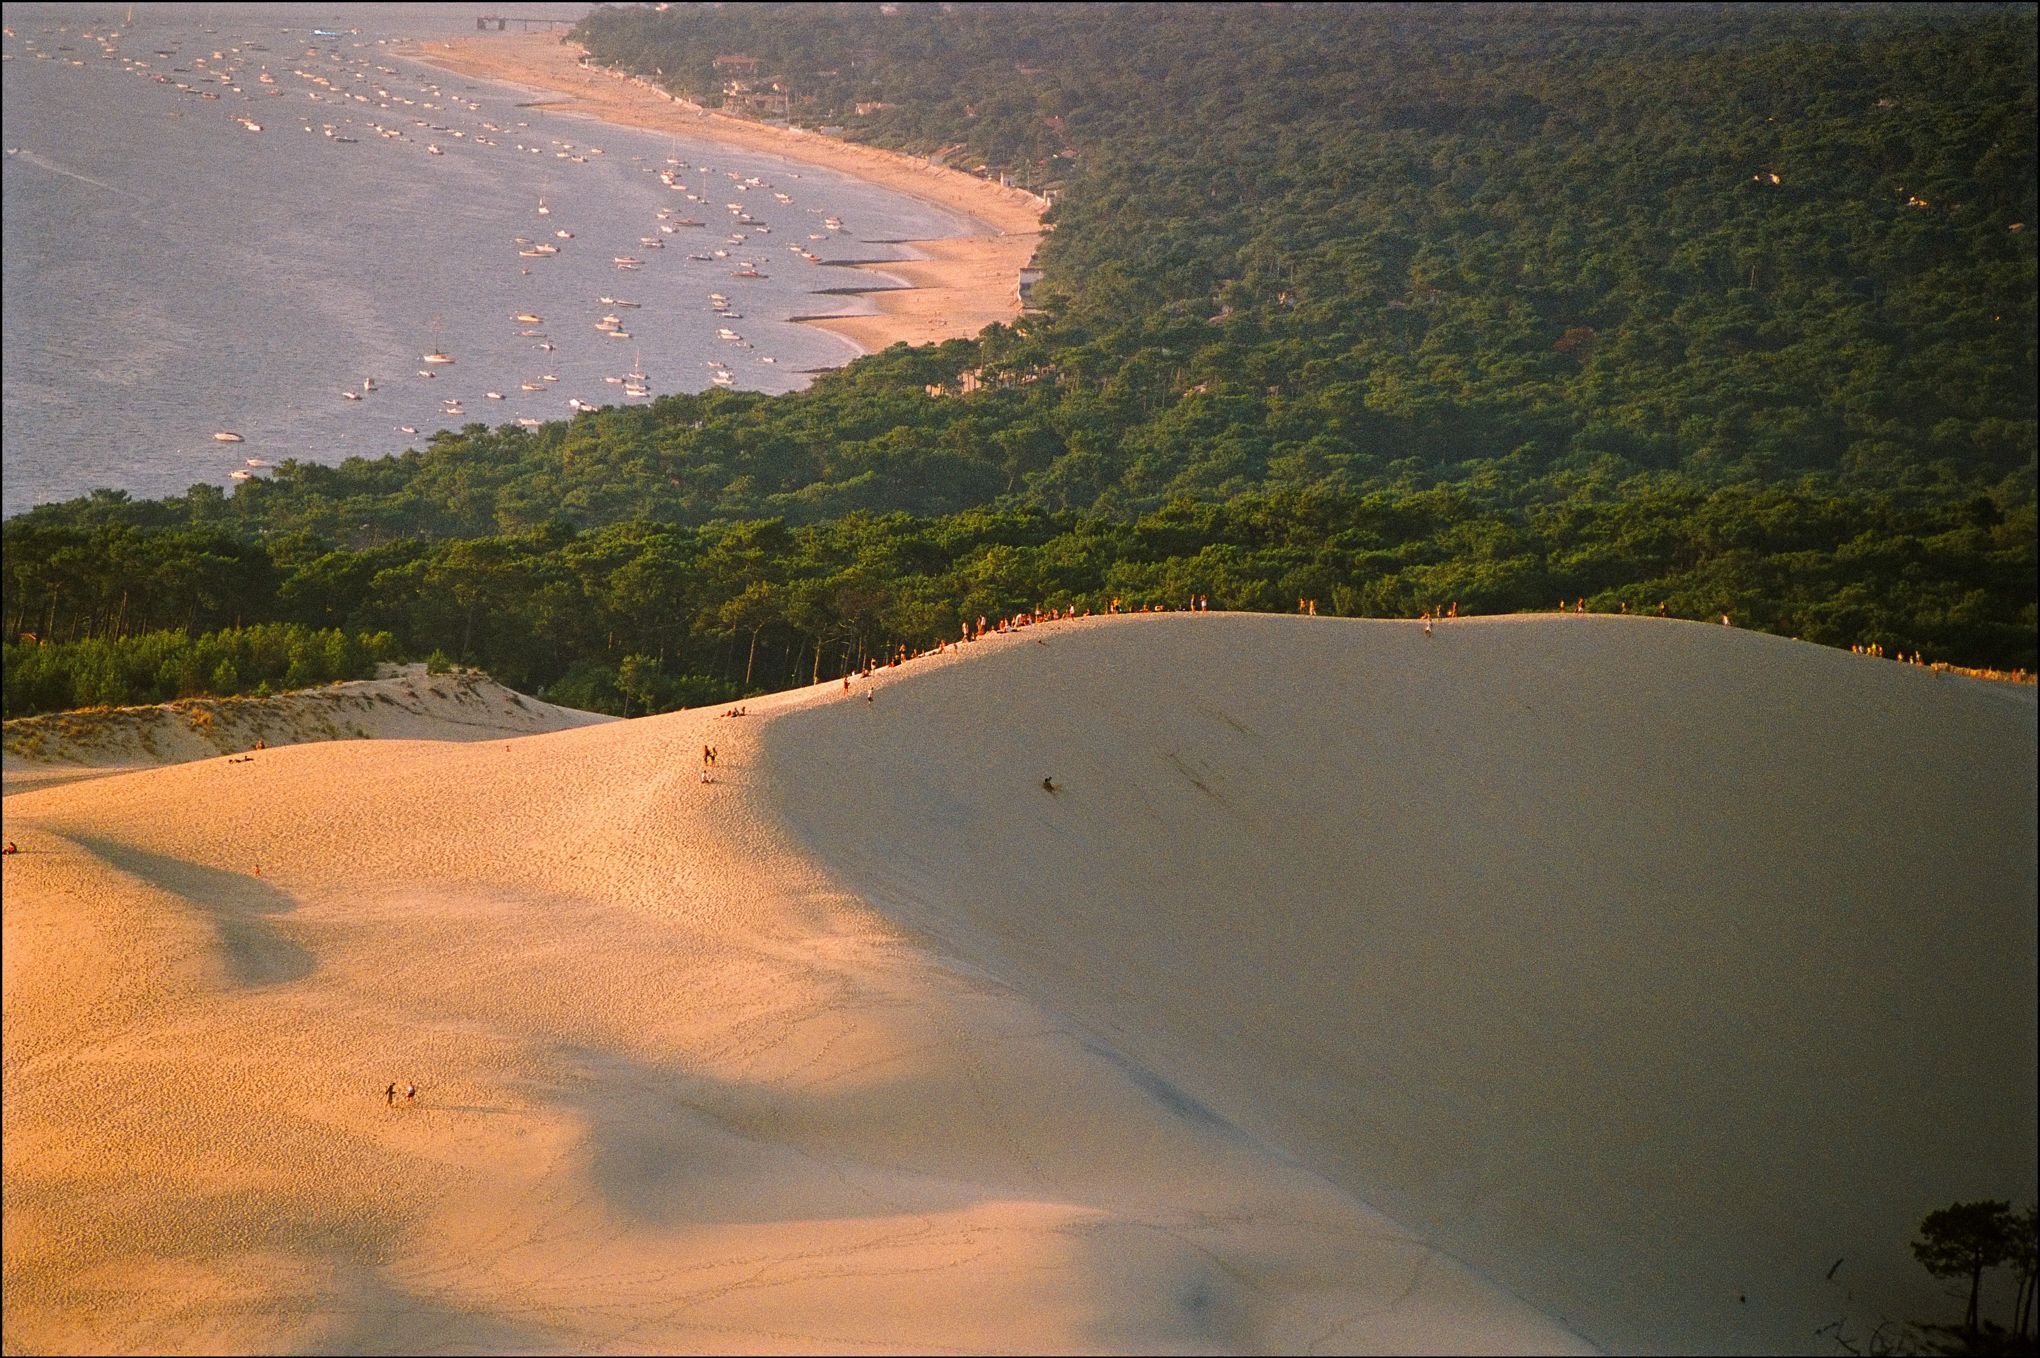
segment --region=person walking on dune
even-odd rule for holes
[[[408,1082],[403,1095],[407,1106],[413,1106],[419,1089],[414,1082]]]

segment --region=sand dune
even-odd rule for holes
[[[475,671],[429,675],[424,664],[389,666],[379,679],[340,682],[263,698],[198,698],[151,706],[83,711],[9,720],[4,729],[5,794],[113,773],[245,752],[259,740],[270,746],[345,739],[429,739],[470,741],[536,733],[610,721],[609,717],[554,705],[513,692]]]
[[[1528,618],[1456,622],[1427,637],[1415,623],[1170,615],[1131,631],[1083,626],[1035,633],[1008,659],[905,680],[864,713],[804,712],[772,727],[766,773],[781,812],[869,900],[1072,1018],[1222,1115],[1397,1216],[1601,1344],[1622,1351],[1796,1351],[1838,1316],[1858,1342],[1882,1316],[1939,1316],[1946,1302],[1904,1249],[1923,1213],[1958,1198],[2033,1196],[2035,1131],[2035,694],[1739,631],[1652,619]]]
[[[1168,615],[1046,626],[882,675],[871,703],[829,686],[752,703],[744,719],[692,712],[496,742],[334,741],[105,778],[6,799],[4,1034],[5,1342],[12,1349],[920,1351],[1519,1351],[1819,1347],[1812,1326],[1923,1291],[1896,1261],[1919,1214],[1957,1197],[2033,1192],[2034,695],[1723,629],[1608,618],[1414,624]],[[417,1107],[385,1106],[386,1083],[420,1083]],[[701,744],[718,745],[718,782],[697,781]],[[1844,1252],[1851,1303],[1820,1276]]]

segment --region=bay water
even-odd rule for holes
[[[569,418],[576,408],[643,401],[612,379],[641,372],[645,391],[790,390],[857,355],[849,341],[788,318],[870,310],[867,300],[822,292],[898,281],[837,264],[913,257],[895,242],[959,234],[968,224],[937,206],[808,164],[544,111],[532,91],[459,77],[395,56],[393,43],[476,36],[470,8],[420,5],[133,5],[40,5],[7,5],[4,45],[4,308],[0,308],[0,461],[6,514],[107,486],[154,498],[293,458],[325,463],[422,447],[436,430]],[[586,4],[504,8],[578,18]]]

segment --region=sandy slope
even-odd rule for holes
[[[249,765],[214,759],[7,798],[4,829],[25,851],[5,861],[5,1331],[8,1348],[411,1350],[1005,1351],[1578,1348],[1564,1331],[1011,988],[932,953],[850,896],[765,813],[754,759],[767,712],[842,698],[828,691],[756,703],[745,719],[683,714],[498,743],[339,742],[271,750]],[[385,1107],[383,1085],[412,1077],[425,1087],[419,1107]],[[696,780],[703,741],[719,745],[721,782]]]
[[[922,344],[975,336],[987,325],[1012,321],[1019,314],[1018,279],[1040,244],[1046,202],[1027,192],[924,160],[799,129],[781,128],[704,109],[611,71],[580,65],[586,50],[545,32],[524,35],[488,34],[451,42],[408,45],[399,53],[458,75],[513,84],[559,96],[535,106],[679,136],[691,141],[729,144],[825,167],[934,203],[982,224],[971,234],[939,240],[906,242],[921,258],[886,267],[882,272],[908,286],[874,280],[873,314],[809,318],[808,323],[833,331],[872,352],[897,342]]]
[[[1229,1121],[1408,1222],[1595,1341],[1618,1351],[1837,1351],[1814,1331],[1836,1320],[1857,1344],[1882,1317],[1954,1317],[1904,1247],[1924,1212],[1957,1199],[2035,1195],[2035,693],[1718,627],[1645,619],[1544,617],[1453,622],[1427,638],[1416,623],[1179,616],[1032,629],[1006,656],[900,680],[864,712],[803,712],[771,727],[764,766],[780,812],[869,900],[1091,1031]]]
[[[11,720],[4,727],[5,794],[108,774],[249,751],[259,738],[269,747],[339,739],[486,740],[606,722],[613,718],[550,704],[514,692],[475,672],[429,675],[423,663],[388,667],[381,678],[336,683],[262,698],[192,699],[153,706],[85,711]]]
[[[1589,1337],[1621,1347],[1816,1347],[1806,1317],[1846,1306],[1819,1276],[1838,1253],[1860,1299],[1928,1206],[2033,1191],[2033,694],[1699,625],[1559,618],[1455,625],[1426,640],[1411,624],[1177,616],[1051,625],[883,675],[870,704],[827,687],[755,703],[743,719],[693,713],[473,744],[342,741],[188,764],[8,797],[4,908],[4,1345],[22,1349],[943,1351],[1565,1350]],[[386,1082],[421,1083],[418,1107],[385,1107]],[[719,782],[696,780],[702,743],[719,746]]]

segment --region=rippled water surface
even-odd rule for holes
[[[788,317],[868,309],[868,303],[817,291],[886,282],[838,263],[910,256],[893,242],[955,233],[964,223],[937,207],[807,165],[531,109],[531,92],[459,78],[393,57],[391,41],[474,34],[469,8],[415,6],[139,6],[124,28],[125,6],[7,6],[4,75],[4,490],[5,513],[106,485],[153,498],[289,457],[326,462],[417,447],[436,429],[569,417],[573,400],[597,406],[637,400],[610,379],[641,370],[652,394],[706,389],[720,370],[735,389],[782,392],[855,355],[848,342]],[[628,340],[597,328],[610,315]],[[746,260],[764,277],[735,277]]]

